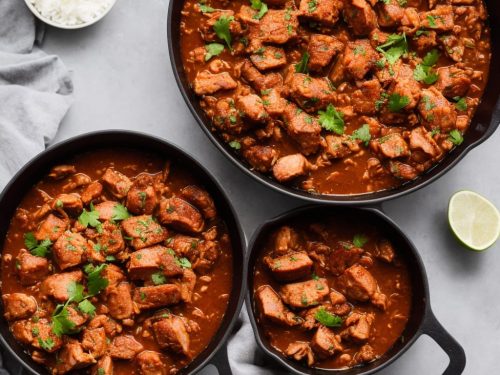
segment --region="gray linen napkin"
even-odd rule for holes
[[[0,191],[14,174],[32,157],[43,150],[45,146],[55,135],[61,121],[72,102],[73,85],[68,71],[57,56],[48,55],[37,47],[43,36],[42,29],[37,29],[34,17],[22,0],[0,0],[0,166]]]

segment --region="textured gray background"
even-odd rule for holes
[[[239,171],[213,146],[195,122],[181,96],[173,77],[168,56],[166,33],[166,17],[168,0],[119,0],[116,6],[102,22],[90,28],[78,31],[48,30],[43,48],[49,53],[58,54],[73,72],[76,95],[75,103],[64,121],[56,141],[94,130],[117,128],[143,131],[170,140],[195,155],[220,179],[238,211],[247,236],[264,220],[301,204],[301,202],[281,195],[262,186]],[[485,195],[500,207],[499,131],[478,149],[474,150],[453,170],[434,184],[409,196],[385,204],[384,209],[406,232],[420,251],[428,271],[433,309],[439,320],[464,347],[467,355],[466,374],[498,374],[498,357],[500,353],[500,299],[498,293],[500,282],[500,244],[481,254],[469,252],[457,244],[448,230],[446,216],[447,202],[453,192],[463,189],[470,189]],[[441,374],[448,362],[447,357],[431,339],[424,336],[398,361],[380,374]]]

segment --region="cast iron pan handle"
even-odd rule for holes
[[[447,354],[450,360],[449,364],[443,374],[444,375],[461,375],[465,367],[466,361],[465,353],[462,347],[446,330],[438,321],[431,310],[429,309],[426,314],[421,330],[422,333],[431,337]]]
[[[229,362],[228,357],[227,348],[227,344],[224,344],[218,351],[214,356],[210,362],[210,363],[214,365],[218,370],[219,375],[232,375],[232,373]]]

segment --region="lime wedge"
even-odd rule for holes
[[[500,214],[496,207],[488,200],[475,192],[469,191],[459,191],[452,196],[449,203],[448,212],[448,218],[451,229],[460,242],[469,249],[477,251],[483,251],[493,245],[500,235]]]

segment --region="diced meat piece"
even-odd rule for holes
[[[194,290],[196,283],[197,275],[190,269],[183,269],[183,275],[181,279],[177,284],[180,290],[181,300],[187,303],[191,303]]]
[[[298,308],[302,308],[317,305],[329,294],[329,287],[326,279],[320,278],[317,280],[313,280],[285,285],[281,287],[280,294],[283,300],[287,305]]]
[[[372,147],[375,151],[379,152],[381,156],[392,159],[401,157],[405,157],[409,155],[410,151],[408,145],[400,133],[391,133],[383,137],[377,139],[371,142]]]
[[[37,310],[37,303],[34,297],[23,293],[14,293],[10,294],[6,294],[2,295],[2,298],[4,306],[4,316],[8,321],[13,320],[23,319],[31,317]]]
[[[231,134],[240,134],[245,131],[251,128],[252,124],[244,122],[242,117],[235,107],[234,99],[225,97],[221,99],[216,102],[213,112],[213,123],[215,127],[224,132]],[[216,100],[215,98],[212,99]]]
[[[438,32],[444,32],[453,30],[454,24],[454,17],[453,19],[454,11],[452,5],[438,5],[435,9],[427,12],[422,12],[419,14],[420,18],[421,26],[427,29],[434,30]]]
[[[127,236],[132,238],[131,245],[136,249],[146,248],[164,241],[167,237],[167,231],[160,225],[154,221],[152,216],[146,215],[138,216],[131,217],[122,221],[122,227],[126,235]]]
[[[299,243],[299,239],[298,235],[295,230],[288,226],[283,226],[276,232],[275,239],[274,253],[279,256],[281,255],[285,255],[292,250],[298,248]]]
[[[272,258],[268,256],[264,258],[264,262],[270,270],[272,274],[277,280],[284,281],[293,281],[304,277],[310,274],[313,263],[307,254],[303,252],[294,252],[276,258]]]
[[[262,99],[266,110],[269,115],[273,117],[277,117],[282,115],[284,113],[287,103],[286,99],[281,96],[280,91],[276,88],[272,89],[269,89],[261,91]]]
[[[175,352],[189,356],[190,339],[185,324],[181,318],[173,315],[170,315],[152,324],[156,340],[161,349],[169,349]]]
[[[378,24],[382,27],[395,27],[399,25],[401,21],[404,16],[404,8],[401,7],[400,3],[396,0],[391,0],[387,1],[378,3]]]
[[[33,285],[43,280],[47,275],[49,271],[49,264],[47,259],[42,257],[35,256],[25,249],[21,249],[16,259],[16,270],[22,285]]]
[[[236,108],[244,118],[250,121],[255,122],[261,123],[266,121],[269,116],[265,109],[262,99],[258,96],[254,94],[251,94],[243,96],[238,96],[236,100]]]
[[[263,285],[258,288],[255,294],[256,303],[263,317],[275,323],[285,326],[295,326],[301,323],[302,319],[294,314],[284,305],[282,300],[278,294],[268,285]]]
[[[311,167],[310,163],[307,160],[301,153],[286,156],[279,158],[273,168],[273,174],[276,179],[280,182],[287,182],[296,178],[307,174]]]
[[[465,46],[463,40],[453,35],[444,35],[439,38],[439,40],[443,46],[446,54],[448,57],[456,62],[462,62],[465,51]]]
[[[15,339],[22,343],[31,345],[38,349],[42,349],[40,343],[50,340],[55,344],[51,347],[45,347],[44,350],[51,353],[56,351],[61,347],[63,343],[62,339],[53,333],[52,329],[52,325],[50,321],[44,318],[41,318],[36,323],[29,320],[18,320],[11,324],[11,331]]]
[[[117,285],[108,287],[106,291],[105,297],[107,302],[106,306],[108,307],[110,316],[116,319],[125,319],[129,318],[133,315],[134,311],[133,303],[131,295],[131,285],[127,282],[122,282]]]
[[[279,87],[283,85],[283,77],[278,73],[273,73],[263,74],[249,61],[246,59],[241,68],[241,72],[242,76],[256,91],[261,92],[262,90],[266,90]]]
[[[243,155],[248,162],[252,167],[254,169],[260,172],[265,173],[271,170],[277,159],[277,153],[275,149],[270,146],[263,146],[255,145],[257,146],[252,146],[243,150]]]
[[[63,210],[70,215],[78,215],[82,212],[83,208],[83,204],[81,199],[78,194],[73,193],[71,194],[60,194],[54,198],[50,207],[54,210]]]
[[[110,337],[114,337],[118,334],[122,332],[122,328],[120,324],[119,324],[110,317],[106,315],[96,315],[89,323],[87,326],[87,329],[96,329],[101,327],[104,328],[106,335]]]
[[[348,42],[345,50],[343,62],[346,70],[354,80],[362,80],[368,72],[370,72],[375,66],[375,64],[378,59],[379,55],[371,45],[369,39],[359,39],[353,42]]]
[[[205,70],[198,73],[193,83],[193,87],[197,95],[206,95],[213,94],[221,90],[231,90],[237,88],[237,83],[231,76],[228,72],[223,72],[214,74],[207,70]]]
[[[175,229],[192,233],[199,233],[203,230],[204,224],[202,216],[198,210],[190,204],[184,200],[176,197],[173,197],[168,199],[164,199],[160,202],[160,206],[158,215],[158,219],[162,224],[171,226]]]
[[[209,42],[218,41],[219,39],[214,30],[215,23],[224,18],[229,20],[229,30],[232,35],[241,35],[243,31],[240,22],[234,19],[234,11],[230,10],[215,10],[215,12],[205,13],[206,20],[202,20],[199,26],[199,30],[203,39]]]
[[[113,375],[114,369],[112,358],[108,355],[104,355],[106,356],[101,357],[93,367],[92,370],[91,375]]]
[[[304,112],[291,103],[286,108],[283,117],[285,129],[292,139],[297,142],[300,146],[302,154],[308,155],[317,151],[321,142],[321,126],[316,118]],[[308,168],[308,163],[301,163],[300,167],[304,169],[304,173]],[[298,168],[297,162],[300,160],[291,158]],[[275,166],[278,165],[283,158],[280,158]],[[294,155],[284,156],[289,157]],[[303,161],[306,161],[305,157]]]
[[[372,361],[377,357],[373,349],[369,344],[364,344],[360,349],[358,353],[357,359],[362,363],[367,363]]]
[[[181,190],[181,194],[183,198],[200,210],[203,215],[206,219],[214,219],[217,215],[217,211],[213,200],[209,193],[205,190],[195,185],[190,185],[185,187]]]
[[[66,230],[68,226],[68,220],[61,219],[53,214],[49,214],[46,219],[42,222],[35,233],[35,237],[38,241],[49,240],[55,242]]]
[[[128,210],[134,214],[138,215],[145,214],[151,215],[157,204],[156,193],[153,186],[154,181],[152,176],[144,174],[136,178],[131,187],[127,195],[127,200],[126,205]]]
[[[333,274],[337,276],[342,274],[345,270],[354,264],[358,262],[364,252],[363,249],[352,246],[347,246],[347,243],[346,246],[340,246],[330,253],[329,260],[330,270]]]
[[[88,319],[88,316],[84,314],[75,308],[71,306],[67,306],[68,316],[68,320],[72,322],[74,324],[74,328],[77,330],[78,329],[86,323]]]
[[[121,199],[125,198],[132,184],[129,178],[121,173],[113,169],[107,168],[101,179],[103,184],[116,198]]]
[[[329,297],[332,304],[331,311],[336,315],[343,316],[349,314],[351,310],[351,307],[346,298],[343,294],[335,290],[330,293]]]
[[[305,359],[308,366],[310,367],[314,364],[315,360],[314,359],[314,355],[309,344],[310,343],[297,341],[297,342],[290,343],[285,352],[287,356],[292,358],[297,361],[301,361]]]
[[[452,66],[450,67],[442,67],[438,69],[438,79],[435,85],[436,89],[442,92],[445,97],[452,99],[456,97],[465,97],[471,85],[471,80],[468,74],[463,70]]]
[[[94,231],[95,239],[97,243],[92,250],[102,252],[103,254],[112,255],[117,254],[125,249],[125,243],[120,229],[118,225],[112,222],[106,221],[101,227],[101,233]]]
[[[42,283],[40,289],[42,295],[47,296],[51,296],[56,300],[60,302],[65,302],[69,299],[68,291],[68,287],[73,283],[77,282],[81,282],[83,275],[82,271],[76,269],[76,271],[54,274],[47,277]]]
[[[87,205],[91,203],[93,200],[98,198],[102,194],[103,188],[102,184],[98,181],[94,181],[85,188],[81,195],[81,199],[83,203],[83,204]]]
[[[326,108],[331,102],[335,101],[336,95],[333,89],[330,81],[326,78],[314,78],[302,73],[293,73],[286,83],[289,91],[289,94],[297,104],[307,111],[314,112],[320,109]],[[296,113],[294,106],[290,106],[285,111],[285,116],[287,116],[287,110],[293,112],[293,116],[300,117]],[[286,121],[291,121],[288,117]]]
[[[52,168],[48,175],[51,178],[55,180],[59,180],[65,178],[74,174],[77,173],[76,167],[73,165],[59,165]]]
[[[180,289],[177,285],[171,284],[163,284],[163,285],[139,287],[135,289],[133,299],[134,301],[140,309],[147,309],[156,308],[173,305],[179,303],[181,299],[181,294]]]
[[[403,163],[399,161],[392,161],[391,159],[390,164],[390,170],[393,175],[398,178],[404,180],[412,180],[419,176],[419,173],[415,168],[408,164]]]
[[[407,64],[403,64],[400,68],[389,90],[391,94],[398,95],[401,97],[405,97],[409,99],[408,104],[404,108],[405,112],[414,109],[417,105],[420,99],[421,91],[421,87],[419,83],[415,80],[413,70]]]
[[[118,202],[114,201],[104,201],[94,206],[94,211],[95,211],[99,213],[99,220],[104,221],[108,221],[112,220],[116,213],[116,208],[119,204]]]
[[[58,354],[58,360],[55,367],[54,374],[64,374],[71,371],[84,368],[93,364],[97,362],[91,354],[84,352],[82,345],[78,341],[72,340],[64,345],[60,352]]]
[[[345,20],[353,31],[355,35],[362,36],[367,35],[374,29],[378,27],[377,21],[377,17],[375,12],[367,2],[366,0],[346,0],[343,13]]]
[[[138,365],[140,375],[167,375],[167,369],[165,368],[164,361],[161,354],[154,351],[147,350],[138,354],[135,359]]]
[[[101,272],[101,277],[106,279],[107,281],[108,279],[108,288],[116,286],[121,282],[126,280],[126,277],[124,273],[121,269],[121,268],[113,264],[107,264]]]
[[[353,104],[355,112],[359,114],[372,115],[376,113],[376,103],[380,98],[382,89],[380,83],[377,79],[373,79],[368,81],[364,81],[360,86],[352,95]]]
[[[198,272],[207,272],[215,263],[219,257],[220,251],[219,243],[216,241],[206,240],[208,241],[198,241],[196,247],[192,249],[191,253],[188,256],[192,264],[192,268]]]
[[[353,341],[358,343],[362,343],[368,341],[370,337],[371,327],[375,318],[373,314],[367,314],[354,312],[347,317],[344,323],[347,328],[341,333],[341,337],[345,339],[349,339]]]
[[[318,71],[330,64],[333,58],[344,49],[344,44],[336,38],[332,36],[320,34],[312,34],[309,41],[308,48],[309,57],[308,68],[313,71]]]
[[[82,346],[84,350],[90,352],[94,358],[98,358],[102,356],[106,353],[107,347],[107,341],[105,329],[102,327],[94,329],[85,329],[83,333],[82,340]]]
[[[150,280],[152,274],[160,271],[163,274],[168,277],[182,275],[183,271],[181,267],[177,263],[174,255],[170,253],[168,249],[162,246],[153,246],[155,247],[146,248],[136,251],[130,255],[130,260],[127,267],[129,277],[133,280]]]
[[[380,293],[377,282],[370,272],[358,264],[355,264],[346,270],[341,276],[339,280],[345,290],[345,295],[351,299],[362,302],[370,300],[374,305],[384,310],[386,309],[387,298],[384,294]]]
[[[250,57],[250,59],[255,66],[261,71],[265,71],[267,70],[281,68],[285,66],[287,62],[286,55],[283,49],[281,48],[269,46],[265,46],[260,48],[253,53]]]
[[[191,258],[194,250],[197,253],[200,240],[197,238],[178,234],[168,240],[168,246],[173,249],[176,255],[180,257],[186,257]]]
[[[429,31],[427,30],[418,36],[415,36],[413,40],[413,44],[417,50],[421,53],[427,52],[429,50],[437,46],[438,45],[437,38],[437,33],[434,31]]]
[[[86,253],[91,250],[88,242],[82,235],[68,231],[66,231],[55,243],[53,247],[53,252],[55,260],[61,270],[64,270],[78,265],[84,262]]]
[[[333,331],[328,328],[324,326],[320,326],[313,337],[311,343],[311,347],[316,354],[321,358],[327,358],[332,356],[338,352],[341,352],[343,349],[340,343],[340,337],[336,335]]]
[[[334,25],[338,21],[340,12],[343,6],[343,0],[324,0],[318,1],[304,0],[300,0],[299,12],[300,16],[305,19],[322,23],[326,25]]]
[[[251,25],[249,34],[250,48],[254,50],[260,48],[264,44],[284,44],[297,37],[297,31],[299,24],[296,11],[290,10],[280,10],[270,9],[261,19],[257,25]]]
[[[118,359],[129,360],[134,358],[138,353],[142,352],[144,348],[142,344],[135,340],[134,336],[128,335],[121,335],[114,338],[110,346],[109,351],[109,355],[113,358]]]
[[[392,263],[395,257],[395,252],[394,248],[392,244],[389,240],[383,239],[377,243],[377,248],[378,252],[376,255],[376,257],[386,262],[387,263]]]
[[[422,97],[418,106],[418,109],[422,117],[427,128],[433,129],[434,128],[440,128],[441,132],[448,132],[456,127],[457,117],[457,113],[454,105],[447,100],[440,91],[433,87],[422,91]]]
[[[346,157],[354,152],[359,152],[360,148],[358,144],[347,136],[345,135],[340,136],[336,135],[327,135],[325,138],[326,143],[326,147],[323,156],[327,159],[341,159]]]
[[[414,151],[417,150],[421,150],[430,157],[433,158],[439,157],[442,153],[441,149],[439,147],[429,132],[422,126],[415,128],[411,131],[409,139],[410,143],[410,149]]]

